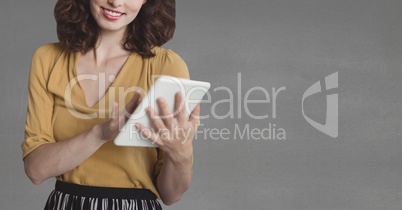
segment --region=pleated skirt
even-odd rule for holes
[[[85,186],[74,184],[58,181],[56,181],[55,191],[54,189],[49,196],[44,210],[163,210],[155,195],[152,191],[145,189],[123,188],[99,187]]]

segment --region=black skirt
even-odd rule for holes
[[[163,210],[155,195],[152,191],[146,189],[124,188],[99,187],[85,186],[74,184],[58,181],[56,181],[56,187],[51,193],[44,209],[47,210]]]

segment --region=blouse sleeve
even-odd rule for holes
[[[47,89],[47,80],[49,76],[51,62],[49,57],[52,52],[49,52],[49,46],[42,46],[33,55],[29,74],[28,97],[28,103],[25,130],[25,139],[22,144],[23,158],[24,158],[35,149],[43,144],[55,142],[53,135],[53,131],[51,122],[53,110],[53,96]]]
[[[162,55],[161,58],[161,75],[166,75],[181,78],[189,79],[189,73],[188,68],[184,60],[177,54],[171,50],[166,50],[163,57]]]
[[[178,78],[182,78],[189,79],[189,73],[188,68],[186,64],[182,58],[177,54],[171,50],[166,50],[164,54],[164,55],[159,58],[159,62],[161,63],[161,75],[173,76]],[[158,148],[157,149],[157,161],[155,165],[154,175],[156,178],[159,174],[163,164],[164,154],[164,152]]]

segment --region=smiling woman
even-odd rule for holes
[[[122,45],[126,51],[135,51],[141,55],[150,56],[154,55],[151,49],[155,46],[160,46],[164,44],[173,37],[175,26],[175,1],[171,0],[164,1],[152,0],[145,1],[141,0],[126,1],[124,0],[86,0],[82,1],[72,0],[67,0],[63,1],[58,1],[55,7],[55,17],[57,24],[57,31],[60,42],[66,45],[65,47],[71,51],[79,51],[86,52],[95,47],[100,33],[99,29],[106,30],[113,30],[124,29],[124,37]],[[121,13],[121,18],[116,17]]]
[[[180,129],[188,133],[186,143],[182,144],[183,136],[170,135],[169,139],[162,139],[157,142],[159,148],[137,147],[117,147],[112,142],[127,119],[127,114],[133,113],[141,97],[140,91],[131,91],[127,94],[118,94],[120,90],[128,90],[139,89],[146,93],[154,81],[154,75],[167,75],[184,78],[189,78],[186,63],[172,50],[162,49],[162,45],[172,38],[175,26],[175,0],[58,0],[55,9],[58,35],[60,42],[42,46],[33,54],[29,83],[28,108],[25,131],[25,139],[22,145],[25,172],[34,184],[39,184],[50,177],[56,177],[56,187],[49,197],[45,209],[89,209],[161,209],[158,199],[169,205],[179,201],[191,183],[193,152],[192,141],[197,128],[199,112],[199,105],[195,108],[190,118],[186,117],[180,110],[174,110],[175,115],[165,111],[162,115],[171,116],[161,121],[162,114],[156,113],[149,107],[148,113],[152,118],[153,124],[159,127],[173,125],[172,130]],[[169,110],[162,98],[158,102],[159,110]],[[175,100],[175,107],[181,107],[182,97],[179,93]],[[82,115],[74,115],[69,111],[71,107]],[[96,116],[90,119],[78,117],[89,114]],[[113,101],[124,102],[121,106]],[[123,95],[123,98],[114,98]]]
[[[90,9],[97,24],[103,30],[122,30],[124,31],[128,24],[132,22],[136,17],[144,2],[146,1],[142,0],[137,0],[127,1],[127,3],[123,4],[124,1],[120,0],[112,1],[111,4],[105,4],[106,0],[95,0],[90,2]]]

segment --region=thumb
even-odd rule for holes
[[[119,126],[120,122],[119,124],[120,119],[119,114],[119,106],[117,102],[114,102],[110,116],[111,116],[110,123],[109,127],[110,127],[111,130],[115,130],[119,128]]]

